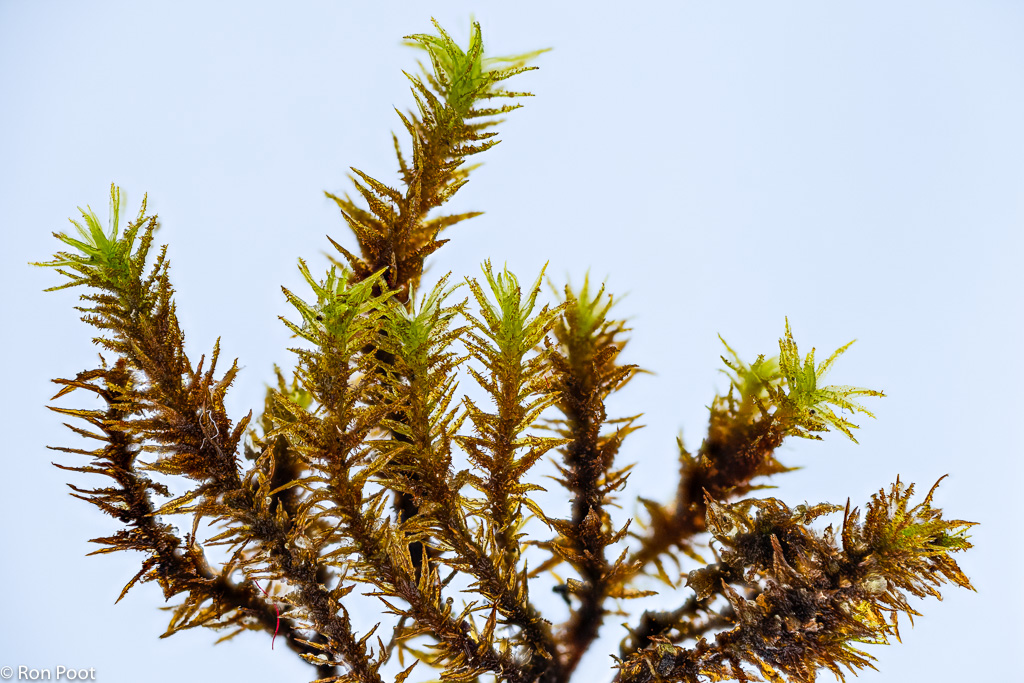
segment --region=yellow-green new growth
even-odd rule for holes
[[[524,293],[516,277],[507,270],[496,274],[487,260],[482,267],[490,294],[475,280],[467,280],[479,308],[479,317],[466,313],[472,326],[463,339],[473,359],[485,366],[486,372],[468,368],[475,381],[489,393],[495,405],[495,413],[485,412],[467,397],[464,402],[476,434],[458,439],[481,476],[472,475],[470,483],[488,498],[485,506],[489,511],[503,547],[518,546],[514,536],[522,520],[521,507],[532,503],[525,494],[541,487],[522,482],[526,473],[549,450],[563,443],[562,439],[529,435],[525,433],[556,399],[545,379],[548,351],[530,355],[556,323],[562,307],[535,309],[543,277],[543,269],[528,293]],[[513,564],[518,555],[517,549],[502,560]]]
[[[424,72],[434,88],[445,95],[447,103],[459,117],[484,116],[503,113],[517,108],[521,105],[510,105],[497,109],[469,111],[475,100],[488,98],[524,96],[530,93],[515,93],[494,89],[496,84],[524,71],[536,69],[525,65],[528,61],[547,50],[539,50],[514,56],[484,58],[483,53],[483,42],[479,23],[473,21],[468,49],[463,50],[436,21],[431,20],[440,35],[416,34],[406,37],[407,44],[425,50],[429,55],[434,73]],[[497,64],[506,64],[502,69]]]
[[[830,406],[852,412],[861,412],[874,419],[873,414],[850,397],[857,396],[884,397],[884,392],[845,385],[818,385],[836,359],[852,345],[855,340],[849,342],[835,351],[821,365],[815,366],[813,348],[802,361],[787,319],[785,337],[780,339],[779,372],[784,381],[784,387],[774,388],[775,397],[794,421],[794,433],[800,437],[821,439],[810,432],[827,432],[830,425],[842,432],[853,441],[857,442],[852,433],[858,426],[834,412]]]
[[[729,345],[719,337],[732,358],[722,357],[723,362],[733,372],[729,373],[732,387],[739,392],[742,405],[756,404],[764,411],[775,408],[774,417],[784,428],[786,433],[801,437],[821,440],[815,432],[827,432],[830,426],[840,431],[856,443],[852,430],[859,427],[835,412],[833,406],[841,411],[860,412],[874,419],[873,413],[851,398],[855,396],[885,397],[884,392],[845,385],[819,385],[837,358],[845,352],[856,340],[851,341],[833,352],[826,361],[816,366],[814,360],[814,348],[802,359],[786,318],[785,336],[779,340],[780,355],[768,358],[761,354],[752,365],[744,363]]]
[[[780,372],[778,355],[767,358],[762,354],[752,364],[748,365],[742,361],[734,349],[733,350],[719,334],[719,339],[728,351],[731,360],[723,356],[719,357],[732,372],[722,371],[730,377],[731,385],[739,391],[741,398],[745,401],[764,400],[768,398],[768,388],[779,384],[782,379]]]
[[[56,268],[58,272],[70,278],[69,282],[44,290],[51,291],[87,284],[106,289],[121,289],[134,277],[141,273],[153,230],[156,226],[155,219],[146,217],[146,198],[144,197],[137,219],[130,223],[124,234],[120,235],[120,188],[112,183],[110,193],[110,233],[105,232],[95,212],[88,206],[84,209],[78,208],[86,226],[73,219],[68,219],[76,227],[81,239],[77,239],[64,233],[53,233],[57,239],[74,248],[78,252],[58,252],[52,261],[31,263],[37,266]],[[146,226],[139,249],[135,251],[135,243],[138,231]]]
[[[591,297],[589,273],[578,292],[574,292],[570,284],[566,286],[565,294],[567,323],[560,326],[567,340],[579,342],[591,339],[595,335],[607,334],[609,325],[607,315],[616,301],[611,294],[606,293],[604,283],[597,292]],[[619,323],[613,326],[620,333],[623,329],[623,325]]]
[[[337,266],[330,267],[324,280],[319,282],[314,279],[305,261],[299,259],[299,270],[316,295],[316,303],[307,303],[286,288],[282,289],[288,301],[296,308],[302,319],[300,325],[282,318],[286,326],[299,337],[319,346],[324,346],[330,340],[341,344],[340,351],[352,353],[368,342],[373,333],[360,317],[383,310],[383,302],[391,297],[390,293],[374,297],[373,291],[381,279],[381,272],[360,281],[353,281],[352,272],[344,268],[339,276]]]
[[[336,202],[359,244],[358,257],[333,240],[334,246],[346,257],[358,280],[384,269],[383,281],[405,303],[409,289],[419,285],[424,259],[448,240],[439,238],[443,230],[475,216],[480,212],[438,215],[431,212],[446,203],[467,181],[473,166],[465,164],[468,158],[497,144],[497,133],[491,129],[502,120],[496,117],[520,107],[513,103],[498,107],[479,106],[487,99],[526,96],[530,93],[505,91],[495,86],[518,73],[533,69],[524,62],[540,52],[505,58],[484,58],[479,24],[472,27],[470,45],[464,51],[436,23],[440,36],[419,34],[407,37],[410,44],[428,51],[431,68],[424,68],[422,76],[408,74],[418,110],[398,114],[412,142],[412,159],[404,157],[398,138],[393,136],[402,187],[393,188],[354,168],[353,184],[365,203],[365,208],[348,196],[326,195]]]
[[[407,467],[421,474],[431,464],[423,460],[434,460],[443,465],[445,476],[451,459],[450,446],[451,435],[461,423],[455,409],[449,409],[457,388],[456,368],[466,359],[451,349],[466,327],[452,326],[463,312],[466,300],[448,307],[445,302],[461,284],[448,285],[449,276],[445,275],[417,304],[413,295],[408,306],[392,306],[384,319],[384,334],[379,343],[381,349],[394,356],[387,371],[399,419],[389,420],[388,427],[408,440],[405,449],[412,452]]]
[[[395,339],[395,345],[384,345],[387,350],[393,353],[405,363],[415,376],[425,375],[439,360],[446,360],[455,354],[443,353],[461,333],[463,328],[451,329],[452,322],[463,312],[466,301],[452,306],[444,306],[445,302],[462,283],[448,287],[449,275],[445,275],[429,293],[423,295],[417,305],[414,296],[410,296],[410,302],[407,306],[396,306],[391,308],[385,321],[385,328],[389,339]]]
[[[490,261],[485,261],[482,267],[489,289],[494,298],[492,302],[479,283],[471,279],[467,281],[480,309],[481,320],[469,315],[474,327],[484,336],[474,335],[474,339],[482,343],[485,338],[493,341],[494,349],[510,363],[518,363],[528,351],[536,347],[555,323],[561,308],[550,309],[546,305],[533,316],[544,275],[544,268],[524,299],[522,289],[515,275],[506,269],[500,273],[494,274]],[[493,353],[483,355],[496,357]]]
[[[313,292],[305,299],[284,290],[299,315],[285,325],[301,339],[291,383],[278,371],[248,445],[241,444],[252,414],[233,422],[223,402],[239,366],[217,375],[219,346],[195,364],[186,355],[164,248],[146,265],[157,218],[142,214],[122,232],[119,226],[120,191],[112,186],[109,231],[88,208],[73,237],[56,234],[70,249],[46,263],[71,281],[62,286],[87,285],[83,321],[101,331],[95,340],[114,361],[61,380],[57,398],[80,388],[105,402],[103,410],[55,407],[58,413],[87,421],[89,429],[67,425],[79,435],[102,441],[99,449],[56,448],[90,460],[67,471],[112,477],[117,486],[71,490],[123,524],[115,534],[96,539],[102,553],[127,550],[146,552],[141,571],[128,583],[158,582],[166,598],[181,596],[166,635],[196,626],[262,630],[316,666],[318,680],[345,683],[403,683],[413,668],[382,667],[408,654],[439,673],[444,682],[569,683],[578,668],[611,616],[628,612],[611,601],[650,595],[642,575],[654,573],[672,590],[685,582],[694,593],[679,602],[663,593],[659,610],[636,615],[619,650],[617,683],[761,680],[815,683],[819,669],[858,671],[873,660],[857,643],[886,643],[900,613],[916,616],[909,597],[938,596],[943,583],[972,587],[951,555],[970,548],[968,521],[944,519],[930,493],[916,506],[902,481],[872,497],[862,513],[846,505],[841,530],[811,528],[816,517],[843,509],[826,503],[789,508],[782,500],[747,498],[766,478],[791,470],[775,457],[788,436],[815,437],[832,428],[854,439],[844,411],[869,413],[853,399],[882,392],[823,383],[827,372],[849,343],[820,363],[800,355],[787,320],[779,355],[747,364],[726,344],[730,391],[712,400],[706,438],[692,455],[680,441],[676,494],[665,503],[639,499],[649,515],[636,532],[612,512],[631,465],[619,461],[620,448],[639,416],[609,418],[605,401],[641,370],[618,361],[631,331],[612,314],[612,295],[585,282],[548,307],[538,301],[542,275],[526,290],[512,273],[483,264],[484,278],[467,281],[472,298],[450,306],[449,275],[417,302],[425,257],[445,243],[439,232],[477,213],[435,214],[468,178],[467,158],[494,145],[494,117],[517,107],[482,108],[485,99],[515,96],[496,87],[533,57],[485,58],[476,24],[464,51],[445,34],[409,38],[431,57],[425,74],[411,78],[418,108],[401,116],[411,139],[411,160],[399,156],[398,189],[352,170],[361,202],[334,197],[359,246],[359,257],[334,244],[349,261],[316,280],[302,260],[298,268]],[[353,630],[348,596],[360,582],[381,600],[390,640]],[[569,614],[557,625],[531,603],[531,580],[554,569]],[[533,467],[553,448],[564,505],[540,505]],[[475,403],[457,384],[462,366],[487,394]],[[202,519],[222,525],[213,537],[196,537]],[[709,564],[697,552],[710,535],[717,561]],[[166,522],[171,516],[191,515],[191,533]],[[187,486],[180,495],[145,472]],[[224,561],[209,560],[203,549],[220,545]],[[526,524],[528,512],[548,526]],[[264,592],[250,580],[277,584]]]

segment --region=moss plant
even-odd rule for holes
[[[78,390],[99,398],[99,408],[53,407],[97,447],[55,449],[80,459],[57,467],[108,481],[91,489],[72,484],[72,493],[116,519],[121,527],[96,542],[100,553],[138,550],[143,564],[120,595],[139,582],[156,582],[174,605],[166,634],[192,628],[264,631],[308,661],[321,681],[446,680],[566,683],[613,613],[630,624],[608,677],[618,681],[813,681],[823,668],[840,676],[872,665],[861,645],[898,639],[898,614],[916,615],[908,597],[939,596],[942,584],[972,588],[952,556],[967,548],[970,522],[946,519],[934,504],[937,484],[922,498],[898,479],[863,505],[797,505],[750,495],[787,468],[776,455],[787,438],[820,438],[832,431],[854,440],[853,414],[872,415],[854,399],[881,397],[879,390],[827,385],[827,372],[849,343],[818,364],[813,351],[801,356],[787,320],[777,354],[745,363],[726,345],[729,392],[712,400],[707,436],[695,454],[678,447],[679,485],[673,501],[642,500],[643,516],[618,528],[608,510],[625,496],[630,468],[619,455],[638,416],[608,416],[605,402],[640,371],[618,360],[630,331],[614,314],[611,295],[587,281],[542,302],[543,272],[523,279],[486,261],[476,276],[444,276],[430,289],[420,285],[426,258],[445,243],[444,230],[475,215],[443,213],[443,206],[470,177],[470,158],[496,144],[494,126],[527,95],[503,88],[536,54],[485,58],[479,25],[473,25],[468,48],[462,50],[444,31],[408,37],[430,60],[420,76],[410,76],[417,108],[399,116],[409,140],[395,143],[399,173],[394,187],[353,169],[354,196],[332,196],[359,246],[355,253],[332,241],[341,256],[323,275],[298,262],[309,290],[283,293],[295,311],[284,323],[297,338],[293,373],[278,372],[258,417],[231,418],[223,405],[238,365],[222,368],[217,347],[196,362],[186,354],[169,275],[168,249],[153,247],[157,218],[142,209],[123,227],[120,190],[112,186],[109,228],[88,208],[73,234],[55,234],[66,248],[46,263],[67,279],[55,288],[83,287],[83,319],[99,331],[100,364],[58,384],[57,399]],[[357,634],[350,620],[348,595],[358,586],[380,599],[380,628]],[[553,572],[570,616],[560,624],[542,614],[533,593],[538,577]],[[566,514],[539,506],[535,494],[543,485],[564,490]],[[661,593],[665,610],[630,612],[630,599]],[[537,476],[537,464],[547,457],[558,467],[554,483]],[[224,548],[224,562],[209,560],[203,546]],[[478,385],[473,399],[460,391],[459,381]],[[218,526],[210,538],[197,535],[200,523]],[[187,519],[182,534],[169,521]]]

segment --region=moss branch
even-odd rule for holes
[[[602,288],[592,297],[587,279],[579,293],[566,288],[566,304],[554,331],[557,343],[549,359],[558,399],[556,405],[562,416],[552,424],[558,435],[569,442],[561,448],[560,483],[570,492],[572,504],[569,520],[547,520],[561,533],[553,548],[579,572],[580,581],[571,583],[569,592],[579,600],[559,639],[563,648],[563,680],[567,680],[597,636],[605,614],[604,603],[611,593],[626,596],[617,577],[624,568],[620,562],[608,562],[605,549],[625,535],[625,530],[614,531],[607,510],[613,493],[624,486],[628,469],[613,470],[614,460],[624,438],[635,429],[632,417],[609,424],[604,401],[611,393],[625,385],[638,369],[634,365],[617,365],[616,360],[624,345],[625,324],[607,317],[613,301]],[[612,432],[601,434],[610,425]]]
[[[486,438],[470,439],[456,435],[462,419],[451,406],[455,390],[454,370],[463,362],[448,349],[452,341],[465,335],[466,327],[451,328],[453,321],[464,312],[464,303],[446,308],[444,301],[451,291],[444,278],[416,307],[391,309],[387,337],[393,354],[391,392],[393,405],[402,406],[395,426],[404,438],[396,449],[386,485],[400,490],[414,502],[419,514],[405,523],[415,538],[433,537],[438,548],[437,560],[475,577],[477,587],[505,622],[518,627],[527,646],[537,655],[525,669],[531,680],[552,661],[554,645],[550,630],[528,598],[524,577],[517,571],[520,480],[523,471],[515,456],[521,445],[519,434],[529,409],[522,405],[523,396],[532,394],[531,371],[523,372],[521,352],[516,355],[515,367],[503,374],[503,383],[494,387],[502,397],[496,417],[475,413],[475,419],[486,422]],[[487,494],[483,501],[471,502],[461,495],[451,467],[453,439],[466,444],[483,465],[487,476],[474,479],[478,488]],[[466,518],[467,508],[480,515],[490,533],[482,537],[471,529]],[[404,475],[406,468],[416,471],[415,478]]]
[[[142,569],[125,587],[120,597],[138,582],[157,581],[167,599],[184,592],[188,597],[176,608],[167,635],[182,629],[203,626],[221,629],[233,626],[252,629],[254,621],[268,634],[278,633],[293,651],[301,655],[314,653],[289,619],[279,621],[274,607],[257,593],[253,586],[236,584],[225,573],[214,571],[207,562],[198,543],[190,538],[183,544],[170,526],[160,522],[150,497],[151,492],[167,495],[166,489],[137,471],[136,460],[143,442],[133,434],[126,421],[133,416],[133,376],[123,358],[111,366],[81,373],[73,380],[55,380],[62,388],[55,399],[77,389],[89,390],[107,403],[107,411],[54,409],[63,414],[75,415],[101,431],[102,435],[72,427],[75,432],[103,441],[106,445],[94,451],[58,447],[53,450],[91,456],[92,464],[86,467],[57,466],[62,469],[108,476],[116,482],[118,488],[87,489],[71,486],[75,496],[93,503],[122,522],[127,528],[114,536],[92,539],[105,547],[93,554],[129,550],[143,552],[149,556]]]

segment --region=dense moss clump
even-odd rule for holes
[[[309,292],[283,292],[295,311],[284,323],[299,341],[290,378],[279,370],[258,417],[229,418],[223,402],[239,368],[220,370],[218,346],[194,363],[186,354],[169,277],[168,248],[152,249],[157,220],[143,208],[122,231],[120,190],[112,186],[109,229],[87,208],[75,235],[55,235],[68,248],[46,263],[68,279],[54,289],[84,286],[82,310],[108,360],[58,383],[58,398],[78,389],[101,398],[103,408],[53,408],[89,425],[68,427],[99,444],[96,449],[56,448],[88,460],[62,469],[113,479],[106,487],[71,489],[122,524],[95,552],[142,551],[142,567],[121,594],[138,582],[157,582],[174,606],[166,635],[196,626],[270,633],[315,666],[321,681],[404,682],[416,672],[425,679],[568,682],[610,614],[630,616],[627,600],[662,592],[670,609],[634,614],[609,677],[622,682],[730,680],[813,681],[821,668],[841,675],[872,664],[859,643],[884,643],[897,634],[898,613],[916,615],[907,597],[938,596],[943,583],[972,587],[951,556],[969,547],[966,521],[945,519],[933,503],[935,487],[918,503],[901,480],[871,498],[864,510],[827,504],[790,506],[775,498],[747,498],[769,476],[788,471],[775,454],[788,437],[818,438],[833,429],[853,440],[851,413],[870,414],[855,398],[883,396],[879,391],[823,384],[827,372],[849,343],[821,363],[800,354],[787,320],[777,355],[745,363],[726,345],[730,391],[712,399],[708,434],[695,454],[678,445],[679,483],[675,499],[664,504],[642,498],[643,519],[617,527],[608,512],[626,487],[630,468],[618,457],[639,416],[608,416],[605,402],[640,371],[618,360],[630,330],[613,315],[612,295],[586,281],[542,302],[543,271],[527,287],[513,274],[484,262],[481,277],[442,277],[431,289],[421,286],[425,258],[444,244],[443,231],[473,215],[437,211],[468,181],[470,158],[497,143],[493,127],[527,95],[502,89],[537,53],[507,58],[485,58],[478,24],[465,51],[443,32],[408,37],[430,59],[422,75],[410,76],[417,109],[399,114],[409,142],[395,140],[400,182],[395,188],[354,169],[355,198],[332,196],[359,246],[355,254],[332,240],[341,257],[320,277],[299,261]],[[360,583],[380,600],[388,636],[354,632],[345,598]],[[530,590],[535,579],[551,572],[569,610],[565,623],[553,624],[538,610]],[[563,515],[539,505],[537,463],[552,457],[568,503]],[[209,561],[202,548],[218,544],[226,550],[222,564]],[[814,529],[816,518],[841,513],[840,525]],[[219,526],[212,538],[196,537],[201,521]],[[458,378],[478,385],[471,397],[459,391]],[[188,517],[183,535],[166,519]]]

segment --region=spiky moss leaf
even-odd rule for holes
[[[835,412],[834,408],[852,413],[860,412],[874,419],[874,414],[852,398],[858,396],[885,397],[882,391],[843,385],[822,385],[821,382],[833,364],[854,342],[849,342],[832,353],[827,360],[816,366],[814,360],[815,348],[802,358],[787,319],[784,337],[779,340],[780,355],[768,358],[761,354],[752,365],[744,363],[730,346],[720,337],[731,358],[721,357],[729,371],[731,386],[739,392],[743,405],[756,404],[766,411],[775,408],[774,418],[785,428],[787,434],[813,439],[820,439],[817,433],[829,431],[830,427],[840,431],[856,443],[852,430],[859,427]]]
[[[947,581],[973,590],[972,584],[949,554],[972,548],[967,531],[977,523],[961,520],[942,519],[942,510],[931,506],[933,496],[941,481],[936,482],[922,502],[910,508],[914,485],[906,486],[898,479],[887,492],[881,489],[868,504],[863,525],[858,525],[859,515],[855,509],[844,522],[843,547],[871,568],[871,574],[881,578],[879,589],[885,589],[887,583],[921,597],[928,595],[939,597],[938,586]]]
[[[720,357],[730,371],[723,371],[730,379],[731,385],[738,391],[743,402],[762,401],[769,399],[769,388],[777,386],[784,380],[780,371],[778,356],[767,358],[762,354],[751,364],[747,365],[719,334],[719,338],[731,358]]]
[[[440,35],[416,34],[406,37],[407,44],[427,51],[434,73],[425,73],[429,81],[444,95],[446,103],[461,117],[466,117],[475,101],[494,97],[522,95],[526,93],[508,93],[496,90],[496,84],[514,75],[536,67],[527,67],[526,63],[547,50],[540,50],[514,56],[485,58],[480,25],[476,22],[472,22],[469,45],[466,50],[461,49],[436,20],[431,20]],[[510,107],[482,113],[488,115],[510,111]]]
[[[884,397],[884,392],[857,387],[836,385],[821,386],[820,383],[836,359],[846,351],[854,342],[850,342],[833,352],[825,362],[815,367],[813,348],[802,361],[787,318],[785,337],[780,340],[779,371],[785,381],[785,394],[778,390],[775,395],[790,414],[796,425],[795,433],[800,436],[815,438],[810,432],[828,431],[829,425],[839,430],[856,443],[852,433],[858,426],[835,413],[830,406],[853,413],[860,412],[873,418],[873,414],[851,398],[855,396]]]
[[[589,274],[587,274],[582,285],[578,291],[574,291],[571,284],[565,287],[565,299],[568,304],[565,311],[565,321],[559,328],[569,341],[581,342],[592,338],[596,330],[601,329],[606,323],[608,314],[614,303],[613,297],[605,292],[605,287],[603,283],[597,293],[591,296]]]
[[[495,273],[489,260],[481,266],[489,289],[488,295],[475,279],[466,279],[479,307],[480,319],[468,314],[471,324],[483,335],[478,340],[489,339],[495,346],[491,349],[486,342],[474,346],[482,355],[481,359],[492,363],[500,358],[506,363],[519,364],[525,354],[537,346],[554,324],[561,311],[561,307],[550,309],[547,305],[533,315],[544,274],[545,266],[525,297],[517,277],[506,269],[499,273]]]
[[[838,511],[840,507],[825,504],[792,508],[775,499],[752,499],[730,504],[707,499],[707,528],[723,547],[720,562],[689,573],[688,584],[702,601],[719,592],[727,598],[736,615],[733,628],[718,634],[713,645],[690,650],[678,649],[675,654],[731,660],[734,665],[751,664],[770,680],[790,680],[811,683],[822,666],[841,677],[841,666],[852,671],[871,665],[872,657],[854,646],[860,643],[888,644],[890,635],[899,636],[896,621],[897,614],[917,615],[903,592],[940,597],[937,587],[946,582],[971,587],[949,555],[950,550],[969,548],[964,532],[972,523],[959,520],[942,520],[940,511],[931,507],[933,489],[923,502],[911,508],[908,502],[914,489],[897,481],[887,494],[884,490],[872,498],[864,525],[860,525],[858,512],[846,509],[840,547],[831,526],[822,534],[806,526],[818,517]],[[757,588],[757,599],[745,599],[733,585]],[[669,677],[682,673],[679,661],[661,673]]]
[[[447,358],[453,354],[445,353],[460,331],[450,332],[453,320],[462,312],[465,302],[449,307],[443,304],[462,283],[447,286],[450,275],[445,275],[430,292],[422,296],[418,305],[412,296],[408,307],[397,306],[390,308],[385,322],[386,338],[381,341],[381,346],[403,360],[414,374],[423,374],[441,356]]]
[[[362,255],[358,257],[334,242],[360,279],[378,270],[387,270],[383,280],[405,302],[411,289],[418,286],[425,258],[448,241],[437,237],[442,230],[475,215],[479,212],[428,218],[432,210],[449,200],[466,182],[473,167],[464,164],[467,157],[484,151],[497,143],[496,132],[485,130],[500,122],[494,117],[520,107],[515,103],[493,108],[476,106],[489,98],[525,96],[530,93],[506,92],[495,85],[529,68],[524,63],[538,52],[511,57],[485,58],[479,24],[473,24],[469,47],[463,51],[435,21],[439,35],[419,34],[407,37],[408,44],[426,50],[431,63],[421,76],[409,75],[419,114],[397,112],[412,140],[412,161],[406,162],[396,136],[394,145],[405,190],[392,188],[355,169],[353,183],[369,210],[359,207],[349,196],[339,197],[329,193],[357,238]]]
[[[563,307],[537,309],[537,299],[543,279],[543,269],[530,289],[524,292],[517,278],[506,269],[496,274],[488,260],[482,266],[487,289],[474,279],[466,280],[479,308],[479,317],[466,313],[473,329],[463,337],[472,357],[488,370],[482,373],[470,368],[470,373],[490,395],[495,404],[495,413],[487,413],[467,398],[464,403],[477,435],[457,438],[473,464],[487,476],[472,478],[473,486],[485,494],[491,520],[500,531],[503,545],[515,545],[502,560],[512,564],[519,555],[519,544],[514,532],[521,518],[521,508],[528,489],[521,486],[523,477],[544,453],[564,443],[563,439],[534,437],[524,435],[542,411],[556,399],[545,377],[547,349],[528,358],[555,324]],[[516,453],[527,448],[527,454],[517,458]]]
[[[380,284],[381,272],[360,281],[354,281],[351,271],[343,269],[339,275],[336,265],[330,268],[324,280],[318,282],[313,278],[306,263],[300,259],[299,270],[314,292],[316,302],[306,302],[285,288],[282,288],[288,300],[298,312],[302,322],[298,324],[282,318],[286,326],[298,336],[318,346],[331,345],[343,354],[351,354],[360,349],[368,340],[367,335],[376,329],[373,322],[386,310],[385,302],[392,296],[388,293],[373,296],[374,287]]]
[[[146,216],[146,198],[144,197],[136,221],[130,222],[124,234],[120,233],[120,219],[121,189],[111,183],[110,198],[109,233],[104,231],[96,214],[90,207],[79,209],[85,225],[73,219],[69,219],[82,239],[77,239],[61,232],[52,234],[60,241],[73,248],[76,252],[58,252],[51,262],[34,262],[30,265],[55,268],[71,280],[66,283],[44,290],[53,291],[80,285],[87,285],[102,289],[121,291],[141,275],[152,238],[152,233],[157,227],[155,216]],[[139,231],[144,228],[143,237],[137,248],[136,243]]]
[[[455,371],[463,361],[452,349],[465,327],[451,327],[465,306],[465,300],[453,306],[445,306],[446,300],[459,285],[449,286],[447,274],[418,303],[413,295],[408,306],[396,306],[389,309],[384,320],[383,334],[378,340],[379,348],[393,356],[383,375],[394,410],[386,426],[402,438],[396,441],[396,453],[391,475],[385,482],[389,486],[418,498],[429,498],[422,505],[432,506],[450,490],[451,441],[461,424],[457,409],[450,409],[457,387]]]

